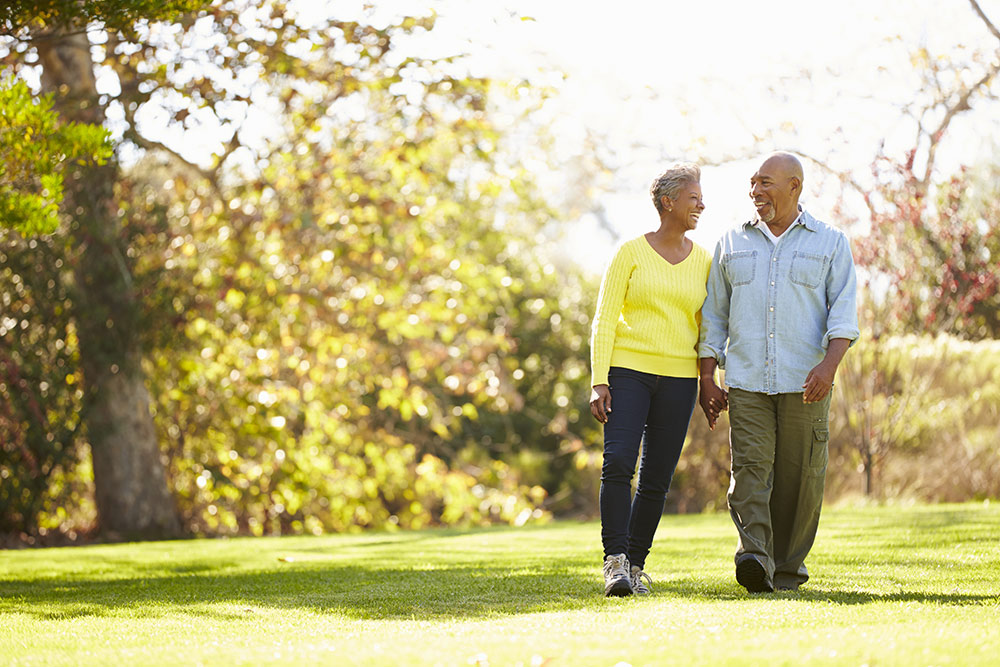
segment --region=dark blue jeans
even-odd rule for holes
[[[697,378],[665,377],[613,366],[609,374],[612,410],[604,427],[604,452],[600,496],[603,547],[605,555],[626,553],[631,564],[643,567],[662,513],[668,489],[681,452],[697,395]],[[631,497],[631,482],[640,448],[642,442],[642,454],[636,493]]]

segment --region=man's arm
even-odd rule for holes
[[[819,402],[828,394],[832,386],[837,369],[847,350],[859,336],[856,300],[856,273],[849,242],[845,236],[841,235],[832,260],[826,283],[828,309],[827,330],[823,341],[827,350],[823,360],[810,371],[803,386],[803,403]]]
[[[821,401],[829,392],[832,387],[837,369],[852,341],[844,338],[835,338],[830,340],[824,359],[810,371],[803,386],[803,403],[811,403]]]
[[[700,358],[700,382],[699,403],[704,412],[709,424],[710,430],[714,430],[715,425],[721,411],[728,408],[728,394],[719,387],[714,378],[717,362],[715,358]]]
[[[725,368],[725,349],[728,338],[731,289],[721,265],[722,240],[716,246],[707,281],[707,295],[702,307],[699,336],[698,353],[699,358],[713,358],[721,368]]]
[[[700,339],[698,348],[700,371],[700,383],[699,402],[706,416],[710,429],[714,429],[719,413],[728,407],[728,396],[714,380],[716,368],[725,365],[725,348],[728,337],[728,330],[731,290],[721,266],[722,240],[716,246],[708,277],[707,288],[707,296],[701,311]]]
[[[833,339],[840,338],[847,339],[852,344],[860,335],[857,313],[856,292],[857,292],[855,267],[849,242],[844,234],[840,234],[837,246],[831,259],[831,266],[826,279],[826,293],[828,309],[827,328],[822,345],[826,348]]]

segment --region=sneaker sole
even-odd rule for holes
[[[755,559],[751,557],[743,560],[736,565],[736,578],[738,583],[752,593],[766,593],[773,592],[773,587],[767,583],[766,573],[762,565]]]
[[[629,582],[625,579],[619,579],[605,588],[605,596],[610,597],[622,597],[632,595],[633,591]]]

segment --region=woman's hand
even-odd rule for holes
[[[602,384],[593,386],[590,404],[591,411],[596,420],[602,423],[607,423],[608,419],[608,415],[611,411],[611,394],[609,385],[605,384]]]
[[[708,422],[710,430],[714,430],[718,418],[722,411],[728,409],[728,394],[717,385],[712,377],[702,377],[700,385],[700,394],[699,401]]]

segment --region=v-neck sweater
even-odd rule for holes
[[[687,257],[673,265],[654,250],[644,235],[625,242],[617,250],[602,279],[591,335],[591,356],[592,386],[608,383],[608,373],[611,366],[623,367],[656,375],[687,378],[698,377],[698,344],[701,307],[707,295],[706,286],[712,258],[706,250],[694,242]]]

